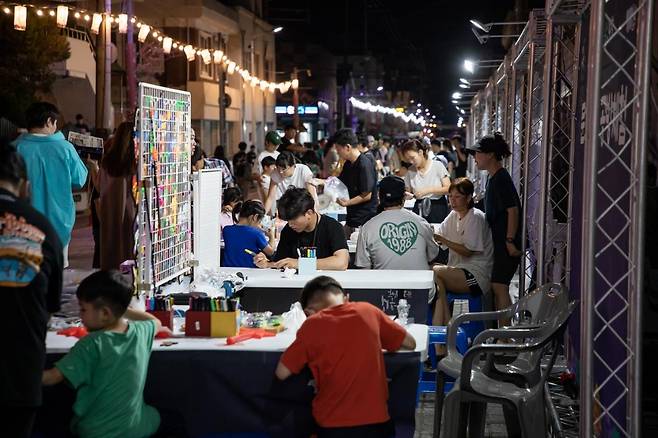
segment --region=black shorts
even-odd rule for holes
[[[395,427],[393,421],[390,420],[384,423],[371,424],[358,426],[346,427],[325,428],[321,427],[318,428],[317,437],[320,438],[390,438],[396,435]]]
[[[491,281],[493,283],[503,284],[509,286],[518,269],[520,261],[520,257],[511,257],[507,252],[506,248],[498,249],[494,248],[494,260]]]
[[[463,268],[461,268],[464,273],[466,278],[466,282],[472,295],[482,295],[483,293],[477,281],[471,272]]]

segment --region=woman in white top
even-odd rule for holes
[[[313,184],[313,174],[309,167],[303,164],[295,163],[295,159],[292,153],[285,151],[280,154],[276,160],[277,169],[271,175],[271,180],[265,204],[265,210],[270,211],[276,200],[278,200],[288,188],[292,187],[301,188],[306,188],[315,200],[317,205],[317,193],[316,188]]]
[[[435,280],[437,288],[437,298],[432,325],[446,325],[450,318],[446,295],[446,290],[452,293],[475,294],[483,294],[489,292],[491,274],[493,263],[493,243],[490,229],[484,213],[480,210],[473,207],[474,185],[468,178],[458,178],[450,185],[449,194],[450,203],[452,210],[445,220],[439,225],[434,238],[440,245],[449,249],[448,265],[438,265],[434,267]],[[437,353],[442,353],[437,347]]]
[[[422,216],[430,223],[440,223],[445,219],[448,213],[448,205],[445,196],[448,192],[450,181],[449,173],[443,164],[430,158],[430,147],[421,141],[414,139],[403,144],[401,149],[404,159],[415,166],[405,175],[405,181],[408,191],[412,193],[416,199],[414,212]],[[428,203],[430,204],[429,212],[423,212],[421,206]]]

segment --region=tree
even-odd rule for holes
[[[25,126],[24,115],[26,108],[37,99],[37,93],[49,93],[56,77],[49,68],[52,63],[64,61],[69,58],[70,54],[69,44],[65,36],[61,34],[52,18],[45,16],[39,17],[29,8],[26,31],[18,31],[13,28],[13,15],[0,14],[0,45],[3,49],[0,60],[0,114],[20,126]]]

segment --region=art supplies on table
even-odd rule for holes
[[[167,327],[171,330],[173,330],[173,313],[174,299],[170,296],[154,296],[145,298],[145,307],[147,312],[159,319],[163,327]]]
[[[238,335],[229,337],[225,340],[227,345],[232,345],[252,339],[261,339],[267,337],[271,337],[275,336],[275,333],[264,329],[256,328],[248,328],[242,327],[240,330]]]
[[[227,337],[237,335],[240,324],[240,306],[238,298],[213,297],[190,297],[189,302],[189,308],[185,315],[185,335],[197,337]]]
[[[316,258],[317,251],[316,247],[303,247],[298,250],[299,257],[298,260],[298,275],[314,275],[317,271],[317,256]]]

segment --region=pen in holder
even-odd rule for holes
[[[305,247],[301,249],[298,260],[298,275],[314,275],[317,271],[317,256],[315,247]]]

